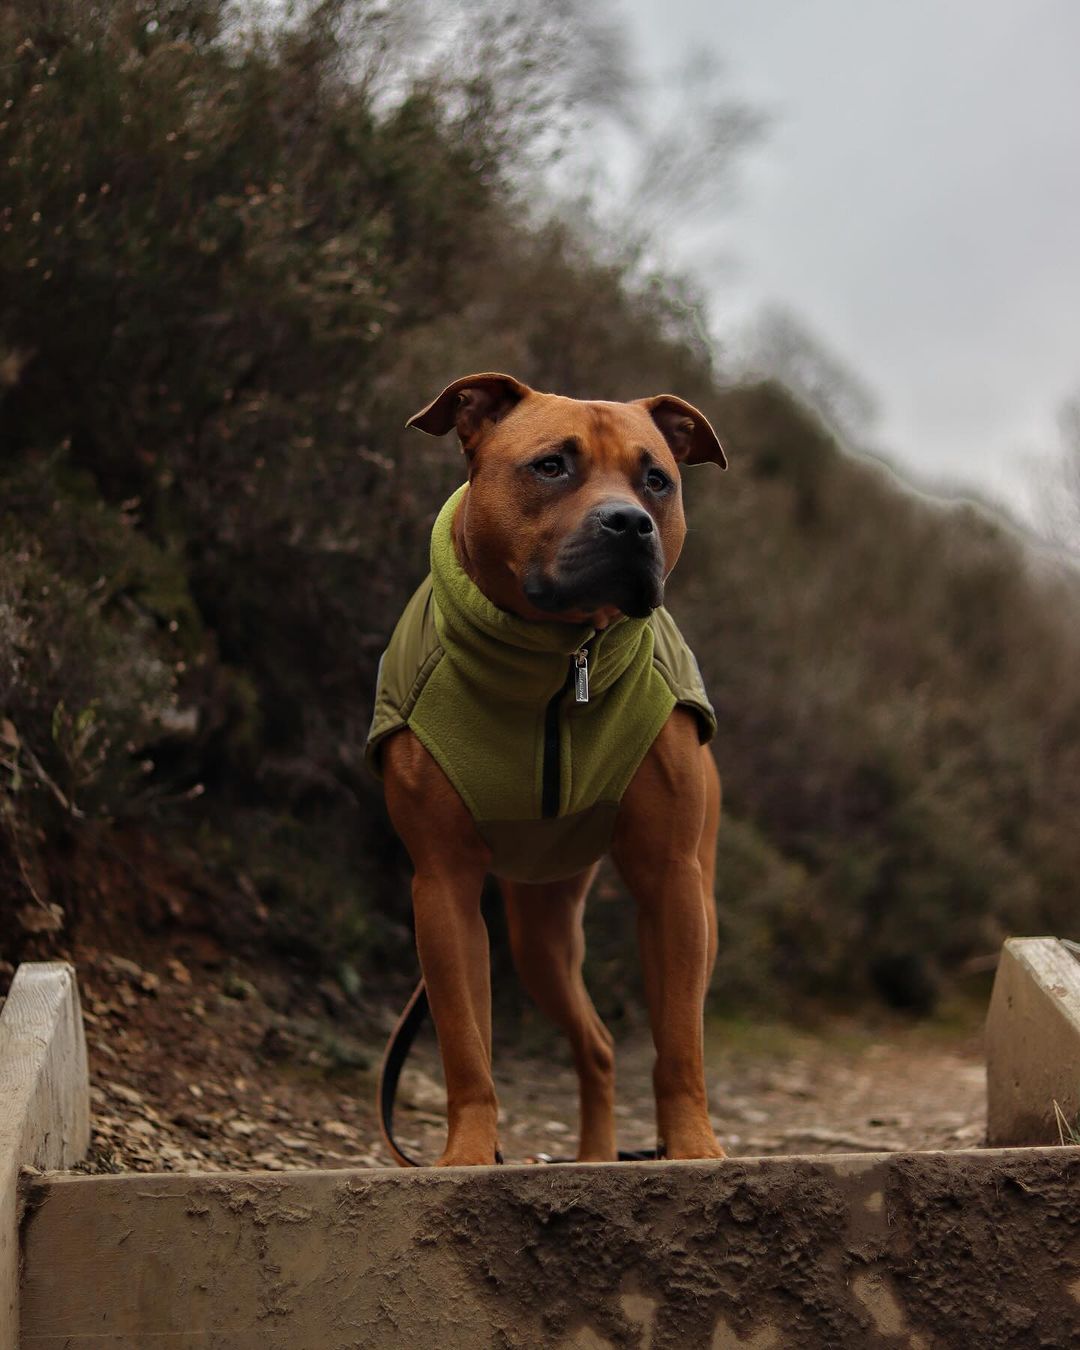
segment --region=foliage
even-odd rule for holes
[[[402,431],[403,419],[449,379],[470,369],[508,369],[541,388],[614,399],[671,390],[705,406],[731,450],[731,474],[687,473],[692,534],[671,595],[717,703],[729,819],[721,839],[721,997],[778,1004],[798,994],[865,994],[926,1008],[946,975],[1017,928],[1068,926],[1067,885],[1075,874],[1080,702],[1073,686],[1075,588],[1038,572],[1009,535],[978,511],[909,497],[876,466],[840,454],[828,429],[776,383],[731,387],[715,364],[692,283],[650,272],[641,238],[621,248],[556,201],[539,205],[538,164],[557,155],[570,121],[619,104],[619,48],[609,25],[569,3],[449,9],[441,47],[410,5],[332,2],[258,12],[214,0],[17,0],[0,11],[0,224],[0,685],[2,801],[13,861],[0,860],[0,903],[38,885],[30,853],[54,849],[85,820],[129,820],[196,840],[205,868],[263,897],[276,938],[331,969],[410,962],[404,862],[361,761],[376,663],[401,606],[422,572],[433,513],[462,473],[455,451]],[[591,936],[600,1003],[618,1006],[633,966],[625,901],[598,904]],[[755,129],[746,111],[729,107],[716,123],[736,150]],[[849,427],[863,397],[853,384],[835,415]]]
[[[822,993],[871,981],[890,1001],[922,1008],[933,1005],[943,974],[976,952],[991,952],[1009,931],[1069,930],[1075,921],[1061,879],[1080,858],[1068,821],[1077,791],[1080,694],[1071,675],[1077,656],[1075,577],[1044,573],[1013,535],[976,506],[941,506],[902,492],[880,466],[842,454],[783,389],[768,385],[733,390],[719,399],[715,412],[748,475],[692,489],[690,549],[673,598],[696,648],[721,717],[720,757],[729,811],[754,821],[780,856],[798,864],[807,876],[798,903],[771,924],[776,959],[763,971],[767,984],[792,978],[789,955],[797,953],[797,985]]]

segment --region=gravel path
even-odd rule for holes
[[[205,967],[173,957],[140,963],[86,948],[77,954],[90,1053],[95,1131],[87,1171],[172,1171],[387,1165],[373,1113],[374,1080],[383,1032],[391,1014],[381,1007],[357,1011],[333,985],[311,990],[305,982],[267,973]],[[715,1128],[728,1153],[739,1155],[975,1147],[985,1133],[985,1087],[976,1026],[971,1016],[955,1031],[884,1020],[875,1028],[849,1020],[825,1020],[811,1032],[780,1026],[714,1022],[707,1037],[708,1084]],[[496,1076],[503,1113],[502,1146],[507,1161],[573,1154],[576,1140],[576,1083],[563,1047],[554,1042],[550,1054],[525,1056],[497,1049]],[[402,1145],[422,1159],[433,1160],[442,1147],[444,1102],[434,1038],[428,1031],[402,1081],[397,1126]],[[638,1030],[618,1042],[618,1123],[621,1148],[647,1148],[655,1144],[651,1087],[652,1052],[647,1033]]]

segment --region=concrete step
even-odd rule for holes
[[[316,1350],[636,1347],[643,1350],[907,1347],[970,1350],[1080,1345],[1080,1148],[1035,1147],[957,1152],[742,1159],[721,1162],[247,1174],[78,1176],[58,1171],[81,1158],[88,1140],[86,1057],[73,970],[48,963],[20,967],[0,1019],[0,1350]],[[990,1019],[992,1122],[1001,1135],[1036,1142],[1052,1137],[1046,1099],[1073,1113],[1080,1051],[1080,966],[1050,938],[1007,943]]]
[[[989,1142],[1000,1147],[1072,1142],[1080,1129],[1080,962],[1072,944],[1045,937],[1006,940],[1000,954],[986,1026],[987,1089]]]
[[[19,1323],[20,1224],[22,1215],[20,1168],[59,1168],[70,1166],[84,1156],[90,1141],[88,1072],[84,1033],[74,969],[64,962],[20,964],[0,1013],[0,1350],[15,1350]]]
[[[351,1350],[394,1346],[470,1350],[480,1347],[754,1347],[1009,1347],[1080,1345],[1080,1148],[1052,1148],[645,1164],[199,1175],[42,1176],[26,1187],[21,1346],[30,1350]]]

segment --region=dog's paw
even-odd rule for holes
[[[668,1139],[660,1141],[658,1148],[658,1157],[668,1160],[689,1160],[712,1159],[721,1160],[727,1157],[726,1152],[716,1139],[711,1130],[693,1129],[678,1134]]]
[[[448,1146],[435,1165],[439,1167],[466,1166],[489,1166],[502,1163],[502,1156],[497,1147],[491,1147],[463,1144],[455,1147]]]
[[[724,1148],[720,1145],[715,1143],[706,1147],[693,1148],[686,1151],[677,1151],[666,1149],[662,1156],[667,1160],[692,1160],[709,1159],[722,1160],[728,1156]]]

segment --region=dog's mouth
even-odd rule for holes
[[[546,571],[539,567],[528,573],[523,586],[526,597],[537,609],[550,614],[589,614],[611,607],[632,618],[644,618],[663,603],[665,585],[659,548],[643,549],[633,558],[582,548],[571,543],[559,550],[553,570]]]

